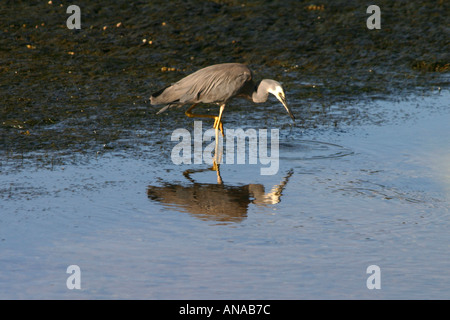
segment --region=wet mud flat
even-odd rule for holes
[[[316,4],[300,1],[194,1],[78,2],[82,13],[82,28],[78,31],[66,29],[67,5],[56,0],[33,5],[23,1],[5,1],[0,8],[0,232],[0,298],[84,298],[217,299],[388,298],[448,298],[450,261],[447,256],[449,241],[449,90],[448,3],[443,1],[412,3],[379,1],[382,14],[381,30],[366,29],[366,6],[354,1],[323,1]],[[273,78],[282,82],[295,116],[300,120],[294,125],[274,99],[260,106],[235,99],[224,112],[224,128],[280,129],[280,165],[276,175],[261,176],[259,165],[220,165],[221,185],[217,173],[205,164],[175,165],[171,158],[171,135],[177,127],[193,131],[193,119],[186,118],[181,110],[155,115],[159,108],[148,105],[150,93],[204,66],[224,62],[244,62],[251,66],[257,78]],[[366,268],[375,264],[382,268],[382,290],[368,290]],[[82,290],[68,290],[66,267],[74,264],[81,268]],[[202,106],[204,111],[216,114],[216,106]],[[203,121],[203,130],[213,125]]]
[[[165,141],[167,132],[177,126],[189,126],[190,121],[176,112],[155,116],[155,107],[150,106],[148,99],[152,92],[202,67],[216,63],[239,62],[249,64],[258,78],[274,78],[283,83],[294,112],[303,121],[298,124],[303,130],[314,130],[318,128],[370,122],[370,110],[353,108],[351,100],[400,97],[408,92],[417,91],[425,94],[448,85],[449,57],[448,28],[446,20],[449,4],[444,1],[427,1],[416,3],[380,1],[382,25],[380,30],[367,30],[367,7],[356,1],[324,1],[315,5],[305,1],[252,1],[243,3],[236,1],[136,1],[131,3],[124,1],[78,2],[81,12],[81,30],[69,30],[66,25],[68,4],[54,1],[30,5],[27,1],[5,1],[0,9],[0,38],[1,152],[11,157],[29,157],[34,152],[42,152],[58,164],[70,155],[134,148],[138,144],[160,145]],[[246,102],[237,100],[228,107],[225,120],[231,124],[243,122],[238,116],[245,117],[245,123],[251,126],[272,123],[279,127],[285,124],[284,117],[272,104],[251,105],[252,112],[241,113],[249,108]],[[151,131],[151,138],[136,136],[136,130],[144,129]]]

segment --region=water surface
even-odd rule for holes
[[[82,164],[40,168],[27,167],[2,173],[1,186],[1,298],[139,298],[172,299],[187,298],[216,299],[401,298],[448,298],[450,260],[447,253],[449,249],[450,149],[448,91],[430,97],[413,97],[401,103],[376,102],[371,107],[412,110],[433,108],[434,114],[422,112],[401,123],[368,126],[307,136],[297,129],[283,137],[280,143],[280,170],[276,176],[260,176],[258,165],[220,165],[223,185],[217,184],[217,174],[205,165],[175,165],[143,155],[139,157],[127,153],[107,154]],[[66,289],[66,267],[72,264],[80,265],[82,275],[82,290]],[[377,264],[382,270],[382,290],[367,290],[366,267]],[[277,196],[263,197],[281,185]]]

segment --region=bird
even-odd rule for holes
[[[193,177],[195,174],[203,172],[208,169],[188,169],[183,172],[184,177],[192,183],[187,184],[183,182],[176,183],[164,182],[162,186],[149,185],[147,188],[147,195],[150,200],[157,201],[170,208],[180,211],[188,212],[194,216],[203,220],[212,220],[224,222],[241,222],[247,217],[247,213],[249,208],[249,204],[253,204],[259,207],[270,205],[275,205],[281,202],[281,198],[290,178],[293,174],[293,169],[289,170],[286,175],[280,183],[273,186],[269,192],[265,191],[265,186],[261,184],[256,184],[236,185],[222,182],[217,184],[207,183],[200,183]]]
[[[214,123],[213,128],[217,130],[220,129],[223,137],[222,115],[226,105],[232,98],[237,97],[245,98],[256,103],[262,103],[267,101],[269,93],[274,95],[282,104],[294,122],[295,124],[295,118],[287,103],[285,93],[280,83],[271,79],[264,79],[255,83],[253,78],[253,74],[249,67],[244,64],[238,63],[223,63],[209,66],[201,69],[162,89],[151,94],[150,100],[152,105],[156,105],[167,104],[156,113],[159,114],[174,106],[180,107],[186,104],[192,104],[185,112],[186,116],[191,117],[199,117],[214,118]],[[218,116],[191,113],[192,111],[199,103],[216,104],[220,107]]]

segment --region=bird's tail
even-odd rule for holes
[[[156,92],[151,95],[150,100],[152,105],[167,104],[162,108],[156,113],[159,114],[174,106],[180,107],[185,104],[179,100],[182,95],[178,88],[172,85],[164,88]]]
[[[151,104],[154,105],[165,103],[166,103],[165,101],[161,101],[161,99],[160,99],[162,94],[169,86],[166,87],[152,94],[150,98]]]
[[[168,104],[162,108],[156,113],[157,115],[165,111],[169,108],[175,105],[171,104]]]
[[[167,101],[166,100],[162,95],[165,90],[171,86],[168,86],[156,92],[151,95],[150,100],[152,105],[156,105],[160,104],[169,103],[166,105],[157,112],[156,114],[159,114],[165,111],[172,106],[174,105]]]

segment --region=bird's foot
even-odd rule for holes
[[[213,159],[213,165],[211,169],[211,170],[218,171],[219,169],[219,165],[216,161],[216,159]]]

